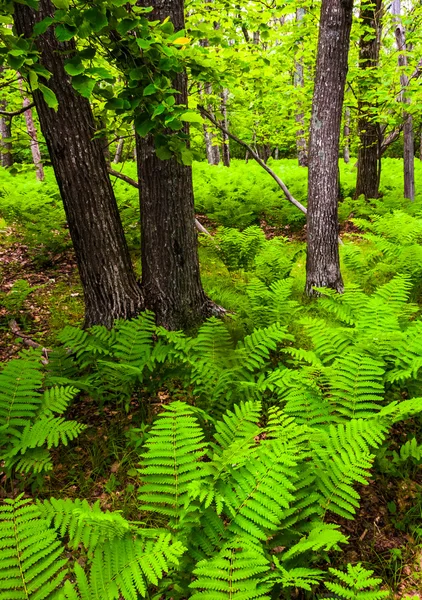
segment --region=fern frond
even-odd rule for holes
[[[130,524],[117,512],[102,511],[98,502],[91,506],[86,500],[57,499],[51,498],[50,500],[38,501],[37,505],[42,517],[60,533],[60,537],[68,536],[71,548],[76,549],[81,543],[89,553],[93,553],[96,547],[105,542],[123,538],[130,531]]]
[[[127,321],[119,321],[115,329],[116,333],[115,340],[112,346],[112,351],[115,358],[124,364],[135,366],[141,368],[147,364],[152,352],[153,346],[153,336],[156,329],[155,318],[152,312],[144,312],[135,319]]]
[[[0,506],[0,600],[42,600],[51,598],[53,594],[61,585],[66,574],[65,566],[68,560],[62,558],[63,548],[54,531],[48,528],[48,523],[41,517],[37,506],[31,504],[30,500],[24,499],[21,496],[13,500],[5,499]]]
[[[314,348],[316,354],[321,360],[325,364],[344,354],[351,343],[351,333],[346,331],[344,328],[328,327],[326,322],[321,319],[309,318],[305,318],[300,321],[304,327],[305,333],[311,338]]]
[[[68,386],[64,387],[53,387],[44,391],[40,408],[40,414],[50,414],[54,413],[60,415],[64,413],[75,396],[79,392],[76,388]]]
[[[156,539],[144,541],[141,537],[135,539],[130,535],[100,545],[95,552],[90,571],[89,578],[77,562],[75,566],[76,583],[74,588],[79,594],[67,590],[68,598],[82,600],[93,600],[97,598],[104,600],[115,600],[120,597],[126,600],[137,600],[141,597],[145,598],[148,593],[148,585],[158,585],[159,581],[172,566],[177,564],[185,549],[180,542],[172,542],[170,534],[163,534]]]
[[[41,417],[33,423],[28,423],[23,430],[21,435],[7,455],[14,456],[19,453],[24,454],[27,449],[40,447],[46,444],[48,449],[56,447],[61,443],[65,445],[77,437],[87,427],[75,421],[67,421],[62,417],[55,417],[49,416],[47,417]]]
[[[352,350],[342,357],[336,359],[326,373],[330,389],[330,402],[336,413],[347,419],[370,417],[379,410],[379,404],[383,397],[384,391],[383,379],[384,371],[384,366],[382,362],[364,354]]]
[[[307,554],[311,552],[317,552],[322,549],[325,551],[329,551],[333,549],[339,550],[339,543],[347,543],[347,539],[341,531],[338,525],[317,522],[307,536],[302,537],[299,541],[288,550],[282,554],[281,558],[282,562],[287,562],[293,558],[301,554]]]
[[[185,528],[196,509],[195,505],[190,506],[189,487],[190,483],[202,477],[203,471],[203,466],[199,461],[204,455],[206,446],[203,440],[203,434],[191,409],[188,405],[181,402],[172,402],[157,419],[151,430],[145,445],[146,450],[142,458],[142,466],[141,475],[143,483],[139,497],[142,503],[142,509],[164,515],[169,518],[169,526],[178,530],[184,523]]]
[[[197,591],[190,596],[191,600],[270,600],[268,593],[272,587],[265,582],[265,575],[269,572],[270,566],[269,562],[260,549],[250,544],[250,540],[236,539],[228,544],[213,558],[199,562],[193,572],[197,579],[189,585]]]
[[[330,573],[340,581],[336,582],[326,582],[325,585],[328,590],[336,595],[336,598],[348,600],[352,598],[355,600],[380,600],[389,596],[389,592],[379,590],[382,579],[372,577],[373,571],[367,570],[362,567],[361,563],[354,565],[348,564],[346,573],[334,568],[329,569]],[[333,598],[328,600],[335,600]]]

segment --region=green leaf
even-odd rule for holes
[[[146,50],[150,48],[150,47],[153,42],[149,40],[143,39],[138,39],[136,40],[139,47],[140,48],[144,50]]]
[[[135,130],[138,135],[142,137],[144,137],[155,127],[155,123],[151,120],[149,118],[142,121],[139,121],[135,119]]]
[[[69,0],[52,0],[52,2],[56,8],[66,10],[70,9],[69,8]]]
[[[68,41],[74,37],[77,31],[77,27],[61,24],[60,24],[56,27],[55,32],[56,37],[60,42]]]
[[[167,147],[169,146],[158,146],[160,147],[156,147],[156,154],[158,158],[162,160],[166,160],[171,159],[173,155],[172,151]]]
[[[80,59],[78,55],[65,63],[64,68],[67,73],[72,76],[76,76],[82,74],[85,70],[85,68]]]
[[[95,7],[89,9],[85,11],[84,16],[89,22],[92,26],[94,32],[98,32],[102,29],[108,25],[108,20],[106,14],[97,8]]]
[[[156,86],[153,84],[149,84],[143,91],[143,96],[147,96],[155,94],[157,90]]]
[[[155,109],[153,113],[151,118],[153,119],[163,113],[166,109],[166,108],[163,104],[159,104]]]
[[[204,121],[201,115],[198,113],[192,111],[188,111],[180,116],[180,119],[185,122],[192,123],[201,123],[201,125]]]
[[[38,76],[35,72],[31,70],[29,73],[29,80],[30,86],[32,90],[38,89]]]
[[[105,106],[106,110],[120,110],[125,108],[125,101],[121,98],[116,97],[118,98],[113,98],[108,101]]]
[[[87,47],[89,48],[84,48],[83,50],[79,51],[79,57],[82,59],[86,59],[91,60],[95,57],[96,53],[96,49],[92,47]]]
[[[44,66],[37,63],[32,66],[32,71],[34,71],[39,76],[43,77],[48,80],[51,76],[51,74]]]
[[[89,68],[84,71],[88,74],[99,77],[100,78],[107,81],[115,81],[115,76],[106,69],[102,67],[91,67],[93,68]]]
[[[187,166],[191,166],[193,162],[193,155],[192,151],[185,146],[180,149],[180,154],[182,163]]]
[[[72,78],[72,84],[75,90],[79,92],[80,95],[84,97],[89,99],[95,86],[96,82],[95,80],[85,75],[78,75]]]
[[[15,70],[19,70],[25,62],[25,57],[19,56],[21,57],[15,57],[9,53],[8,56],[8,62],[11,68]]]
[[[119,34],[123,36],[130,30],[135,28],[137,26],[138,20],[136,19],[123,19],[123,20],[119,22],[116,29]]]
[[[40,83],[39,85],[39,89],[43,95],[44,100],[49,108],[53,108],[56,112],[58,108],[58,102],[57,98],[55,94],[51,89]]]

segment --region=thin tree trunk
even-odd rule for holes
[[[124,144],[124,138],[122,137],[123,138],[119,138],[113,163],[116,164],[120,163],[122,159],[123,150]]]
[[[295,118],[298,128],[296,132],[296,141],[298,161],[299,165],[303,167],[308,167],[308,156],[307,141],[305,135],[305,116],[303,110],[302,102],[299,101]],[[303,58],[301,57],[297,60],[295,60],[295,65],[294,84],[296,88],[304,88],[304,73]],[[305,8],[298,8],[296,11],[296,20],[299,26],[305,15]]]
[[[344,114],[344,144],[343,153],[344,161],[347,165],[350,161],[350,108],[346,107]]]
[[[348,66],[348,58],[353,7],[353,0],[323,0],[321,10],[315,83],[310,133],[309,157],[308,212],[307,226],[308,242],[306,278],[306,294],[315,295],[313,287],[328,287],[343,292],[343,283],[340,270],[338,244],[338,167],[340,134],[345,84]]]
[[[32,109],[27,109],[24,113],[27,130],[30,140],[31,152],[36,171],[36,178],[40,181],[44,181],[45,177],[44,171],[38,139],[37,132],[33,117]],[[17,72],[19,87],[22,97],[23,107],[27,107],[32,103],[25,94],[22,76]]]
[[[404,143],[404,197],[414,202],[415,196],[414,150],[414,142],[413,117],[405,109],[403,113],[404,125],[403,129]],[[395,34],[397,49],[399,51],[398,64],[401,69],[400,80],[402,90],[401,95],[401,100],[404,105],[410,105],[411,99],[405,95],[405,91],[409,84],[409,80],[404,70],[408,64],[406,52],[406,41],[405,30],[401,18],[401,0],[393,0],[391,7],[391,12],[396,18]]]
[[[181,164],[174,158],[163,161],[156,156],[152,135],[145,138],[137,137],[137,158],[140,183],[141,232],[142,254],[142,286],[146,307],[156,314],[157,322],[169,329],[188,329],[196,326],[206,318],[216,312],[216,307],[207,297],[201,285],[196,233],[194,226],[194,203],[192,179],[192,168]],[[163,20],[169,16],[177,31],[184,29],[184,0],[138,0],[138,5],[154,7],[148,15],[151,20]],[[186,73],[181,73],[172,85],[181,92],[177,100],[178,104],[187,104],[187,80]],[[184,131],[188,135],[188,125]]]
[[[2,167],[9,168],[13,166],[12,142],[8,141],[2,141],[11,138],[11,117],[1,116],[0,119],[0,163]],[[6,100],[0,100],[0,110],[7,110],[7,104]],[[3,72],[4,68],[0,65],[0,74]]]
[[[224,88],[221,94],[221,111],[223,116],[222,123],[225,130],[229,131],[229,126],[227,106],[228,101],[229,93],[228,89]],[[223,163],[225,167],[230,167],[230,149],[229,138],[226,133],[222,132],[222,153]]]
[[[365,100],[359,99],[358,106],[359,114],[358,125],[360,141],[358,155],[358,169],[355,196],[363,195],[367,198],[378,198],[379,194],[380,173],[379,168],[380,137],[379,126],[371,114],[372,105]],[[363,24],[372,31],[369,35],[367,30],[362,33],[359,43],[359,60],[360,68],[365,70],[377,67],[379,58],[381,27],[381,18],[382,0],[362,0],[360,15]]]
[[[208,163],[211,165],[218,165],[220,162],[220,150],[218,146],[213,143],[215,138],[214,134],[210,130],[204,122],[203,128],[205,145]],[[213,112],[206,99],[206,97],[212,94],[212,88],[211,84],[205,84],[204,90],[200,89],[200,95],[202,98],[205,105],[208,106],[208,110],[212,113]]]
[[[279,148],[276,148],[274,152],[274,158],[275,160],[279,160]]]
[[[47,106],[41,93],[36,89],[33,94],[40,122],[40,126],[46,141],[63,201],[84,292],[86,312],[85,325],[102,324],[110,327],[116,318],[129,318],[134,316],[142,309],[142,297],[134,274],[104,156],[101,141],[93,138],[95,127],[89,101],[75,92],[64,70],[64,61],[74,53],[75,45],[72,41],[65,43],[58,42],[52,27],[35,40],[42,63],[52,74],[47,84],[56,95],[59,105],[57,112]],[[15,4],[14,19],[18,35],[31,36],[35,23],[54,14],[55,9],[49,0],[40,0],[37,12],[22,4]]]

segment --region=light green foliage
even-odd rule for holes
[[[382,582],[381,579],[372,577],[373,571],[364,569],[360,563],[355,565],[348,564],[346,572],[331,568],[329,569],[330,573],[336,577],[337,582],[326,582],[325,585],[329,591],[335,594],[335,598],[347,600],[380,600],[389,596],[389,592],[379,590],[379,587]],[[334,600],[334,598],[329,599]]]
[[[8,472],[36,474],[53,469],[49,450],[61,444],[66,444],[79,435],[85,427],[74,421],[69,421],[61,416],[74,397],[77,390],[68,386],[51,388],[41,394],[42,374],[39,353],[32,353],[23,358],[10,361],[5,365],[0,373],[0,455]]]
[[[117,513],[102,513],[97,505],[91,508],[87,502],[54,500],[36,505],[19,497],[14,500],[6,499],[0,507],[0,599],[6,600],[93,600],[100,597],[104,600],[115,600],[121,596],[125,600],[136,600],[147,596],[149,585],[157,586],[164,573],[177,563],[184,549],[180,542],[173,542],[171,535],[151,530],[136,530]],[[77,561],[73,566],[72,582],[68,580],[62,585],[67,572],[64,568],[68,561],[65,557],[65,546],[58,538],[69,535],[71,549],[75,551],[81,542],[89,552],[86,572]],[[49,527],[51,520],[55,526],[57,533]]]
[[[38,600],[51,599],[54,591],[60,587],[66,574],[65,566],[68,560],[62,558],[63,548],[54,531],[49,529],[47,521],[42,518],[39,509],[28,500],[19,497],[15,500],[5,499],[0,506],[0,600]]]

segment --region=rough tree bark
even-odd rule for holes
[[[9,168],[13,166],[13,161],[12,146],[11,142],[6,142],[2,140],[11,138],[11,118],[4,116],[0,116],[0,163],[2,167]],[[7,102],[3,98],[0,102],[0,109],[5,111],[7,108]],[[0,66],[0,75],[3,71],[3,67]]]
[[[413,117],[405,109],[403,113],[404,124],[403,128],[404,154],[404,197],[414,202],[415,197],[415,183],[414,160],[414,142]],[[408,63],[406,52],[406,36],[404,27],[401,18],[401,0],[393,0],[391,7],[391,12],[395,17],[396,26],[395,29],[395,34],[397,49],[399,51],[398,64],[401,68],[400,81],[402,90],[401,95],[402,104],[409,105],[411,101],[405,94],[405,90],[409,84],[409,79],[404,70]]]
[[[305,118],[302,105],[300,102],[297,108],[297,112],[295,118],[298,128],[296,134],[296,142],[298,161],[299,165],[303,167],[308,167],[308,156],[307,141],[305,135]],[[295,60],[295,65],[294,84],[296,88],[304,88],[304,72],[303,59],[299,58],[298,60]],[[299,26],[305,15],[305,8],[296,8],[296,20]]]
[[[314,295],[313,287],[328,287],[343,292],[343,284],[339,262],[338,239],[338,166],[340,133],[345,84],[348,66],[348,57],[352,20],[353,0],[323,0],[321,10],[315,83],[310,132],[308,190],[308,210],[307,229],[308,239],[306,289],[307,295]]]
[[[355,194],[356,198],[363,194],[367,198],[378,198],[379,194],[380,172],[379,154],[380,150],[380,132],[379,125],[371,117],[371,104],[361,98],[358,103],[359,116],[358,123],[359,135],[358,168],[356,188]],[[372,69],[378,65],[380,48],[382,0],[362,0],[360,11],[360,17],[364,26],[372,31],[371,36],[366,29],[362,34],[359,41],[359,64],[361,69],[365,70]]]
[[[33,118],[32,109],[27,107],[30,107],[31,102],[25,94],[22,76],[18,72],[18,79],[19,87],[22,97],[23,107],[28,108],[24,113],[27,130],[30,140],[31,153],[36,171],[36,178],[40,181],[44,181],[45,177],[40,148],[38,140],[37,131]]]
[[[216,307],[207,297],[201,285],[196,233],[194,226],[194,203],[191,167],[179,164],[175,158],[163,161],[156,156],[152,136],[141,138],[137,136],[137,157],[140,186],[142,263],[142,287],[146,308],[155,312],[158,323],[169,329],[188,329],[197,325],[206,318],[216,313]],[[169,16],[177,31],[184,29],[184,0],[138,0],[138,4],[153,7],[153,11],[148,15],[151,20],[163,20]],[[174,87],[180,91],[178,103],[187,104],[187,77],[183,72],[174,83]]]
[[[35,89],[34,98],[42,131],[46,141],[63,201],[84,292],[86,312],[85,317],[86,326],[97,324],[112,325],[115,319],[134,317],[142,307],[141,293],[134,274],[104,156],[101,141],[92,137],[95,127],[89,101],[75,92],[63,67],[64,60],[72,54],[75,47],[73,42],[59,43],[51,27],[47,32],[36,40],[42,63],[53,75],[46,84],[56,93],[59,104],[57,112],[47,107],[40,92]],[[18,34],[30,37],[35,23],[53,14],[55,9],[49,0],[40,0],[37,12],[22,4],[15,3],[14,21]]]

